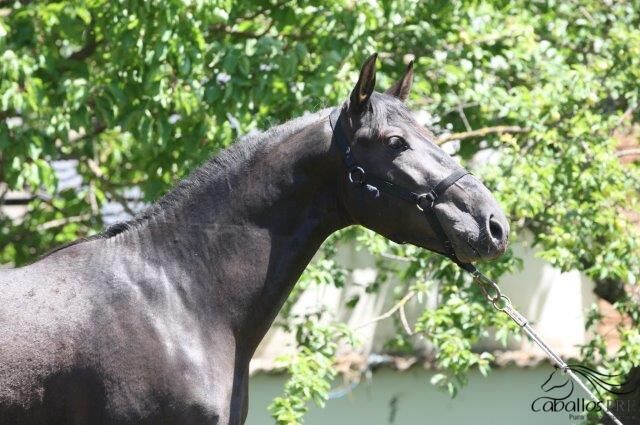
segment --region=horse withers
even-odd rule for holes
[[[432,209],[442,229],[439,233],[416,205],[351,181],[353,176],[346,168],[344,154],[337,145],[330,116],[337,116],[349,151],[364,170],[414,193],[425,193],[461,166],[434,144],[434,136],[417,123],[404,104],[414,75],[411,64],[402,78],[385,93],[374,92],[376,55],[366,61],[351,95],[334,115],[330,108],[287,122],[260,134],[246,137],[202,166],[151,207],[128,222],[112,226],[103,233],[59,248],[29,266],[0,271],[0,424],[242,424],[247,414],[248,362],[299,277],[323,241],[334,231],[357,223],[399,242],[409,243],[438,252],[445,252],[445,240],[459,262],[494,259],[505,250],[510,226],[490,191],[474,177],[466,174],[448,186]]]

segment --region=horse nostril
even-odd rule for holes
[[[489,232],[492,238],[499,241],[502,241],[504,236],[504,231],[502,226],[499,222],[494,219],[493,215],[492,215],[489,220]]]

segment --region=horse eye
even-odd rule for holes
[[[408,145],[403,138],[397,136],[393,136],[388,139],[387,140],[387,146],[391,149],[397,151],[403,151],[407,149],[408,149]]]

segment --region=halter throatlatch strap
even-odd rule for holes
[[[454,248],[437,216],[434,208],[439,199],[451,185],[470,173],[466,170],[461,168],[454,171],[427,193],[417,193],[389,181],[368,173],[357,163],[342,127],[341,110],[336,108],[329,116],[330,124],[333,130],[333,139],[341,152],[347,169],[347,177],[352,184],[367,185],[378,191],[414,204],[424,215],[428,221],[432,230],[437,238],[443,244],[443,254],[462,267],[463,264],[468,267],[475,269],[472,265],[463,263],[457,258]],[[466,266],[464,270],[471,271]]]

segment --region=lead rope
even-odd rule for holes
[[[566,374],[581,388],[585,391],[588,395],[609,417],[616,425],[623,425],[621,421],[611,412],[558,355],[547,345],[530,325],[527,319],[514,308],[510,300],[506,295],[502,294],[497,284],[492,280],[488,278],[478,271],[473,265],[469,264],[457,263],[460,267],[471,274],[474,280],[478,285],[486,300],[490,302],[495,309],[508,315],[545,353],[557,366],[562,372]]]

